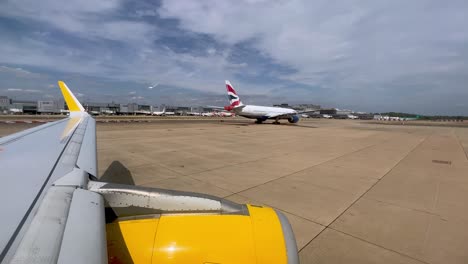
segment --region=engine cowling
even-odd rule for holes
[[[106,225],[109,263],[245,263],[259,264],[264,263],[298,263],[297,250],[292,230],[285,216],[271,208],[251,205],[247,205],[248,213],[244,215],[188,214],[161,215],[157,217],[142,219],[117,221]]]
[[[299,120],[300,119],[298,115],[293,115],[295,116],[292,116],[287,120],[291,123],[297,123]]]
[[[238,204],[218,197],[202,194],[155,188],[92,181],[88,183],[88,190],[101,194],[106,202],[106,227],[108,263],[112,264],[135,263],[220,263],[268,264],[273,263],[295,264],[299,262],[294,234],[287,218],[280,212],[272,208],[263,206]]]

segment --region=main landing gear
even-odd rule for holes
[[[260,119],[258,119],[254,122],[257,124],[262,124],[264,120],[259,118]]]

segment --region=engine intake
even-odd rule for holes
[[[287,120],[291,123],[297,123],[299,120],[300,119],[298,115],[293,115],[295,116],[292,116]]]

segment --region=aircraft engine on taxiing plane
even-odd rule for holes
[[[287,120],[291,123],[297,123],[299,120],[300,119],[298,115],[293,115],[295,116],[292,116]]]

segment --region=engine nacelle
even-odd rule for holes
[[[101,194],[106,202],[106,225],[108,260],[109,264],[136,263],[256,263],[277,263],[292,264],[299,263],[296,243],[292,229],[286,217],[280,212],[269,207],[239,204],[214,196],[203,194],[137,186],[133,186],[93,181],[89,181],[88,190]]]
[[[110,264],[117,263],[243,263],[247,264],[274,263],[298,263],[297,248],[292,230],[285,216],[271,208],[251,205],[247,205],[248,210],[246,214],[229,215],[215,214],[183,214],[164,215],[148,218],[116,221],[107,225],[108,260]]]
[[[293,115],[295,116],[292,116],[287,120],[291,123],[297,123],[299,120],[300,119],[298,115]]]

